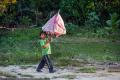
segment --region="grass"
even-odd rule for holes
[[[75,67],[80,66],[78,67],[82,66],[81,67],[85,64],[85,61],[83,62],[76,60],[64,59],[59,59],[55,61],[57,62],[56,66],[75,66],[73,67],[77,66]],[[86,61],[86,63],[87,63],[87,62]]]
[[[96,73],[96,68],[92,67],[87,67],[89,68],[83,67],[85,68],[81,68],[80,71],[80,72],[85,73]]]
[[[25,74],[21,74],[21,77],[28,77],[33,78],[33,76],[31,75]]]
[[[61,65],[65,66],[69,65],[76,66],[81,66],[82,63],[92,62],[99,61],[120,61],[120,43],[115,41],[115,42],[110,41],[112,40],[107,39],[91,38],[87,38],[81,37],[77,35],[65,35],[67,36],[62,36],[58,38],[55,38],[53,42],[51,43],[52,53],[53,53],[51,56],[54,61],[55,62],[56,62],[58,66]],[[1,38],[0,45],[0,65],[4,65],[4,66],[12,64],[23,64],[23,65],[27,63],[28,64],[38,63],[40,59],[41,55],[41,50],[40,45],[37,41],[39,38],[38,34],[39,34],[40,29],[36,29],[33,28],[29,29],[16,29],[16,30],[12,32],[8,32],[10,33],[4,37]],[[79,61],[82,61],[83,62],[79,62]],[[80,60],[78,61],[76,60]]]
[[[120,60],[119,56],[120,48],[120,44],[118,43],[108,41],[102,42],[98,40],[98,42],[96,41],[87,41],[87,39],[85,40],[84,38],[83,42],[80,37],[77,37],[75,38],[71,36],[72,37],[67,37],[68,40],[65,39],[67,38],[62,38],[62,41],[65,41],[61,43],[53,43],[52,47],[53,45],[53,48],[52,49],[54,53],[53,55],[55,56],[59,56],[59,58],[64,57],[62,56],[67,57],[72,59],[73,58],[78,59],[76,58],[80,59],[84,59],[87,60],[87,58],[89,62],[91,60],[106,61],[118,61]]]

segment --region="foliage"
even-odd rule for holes
[[[102,61],[108,61],[106,60],[115,61],[119,61],[120,59],[119,55],[120,45],[115,42],[107,41],[102,39],[90,38],[83,38],[80,36],[73,35],[69,34],[68,36],[58,38],[54,39],[54,40],[51,44],[52,51],[53,53],[51,57],[56,60],[62,65],[68,65],[66,64],[76,65],[76,66],[81,64],[77,64],[77,62],[73,64],[70,63],[75,61],[71,61],[66,63],[64,63],[65,58],[66,59],[70,60],[75,59],[84,59],[84,61],[91,61],[95,59],[95,60]],[[39,38],[38,34],[39,34],[40,29],[38,28],[32,28],[30,29],[18,29],[14,30],[16,31],[10,32],[5,36],[0,38],[0,65],[6,64],[24,64],[37,63],[39,60],[41,56],[41,50],[40,45],[37,41]],[[71,23],[70,25],[72,25]]]
[[[100,27],[101,26],[99,17],[98,16],[95,12],[91,12],[90,14],[89,12],[88,19],[85,23],[85,25],[89,27],[89,26],[92,27],[97,28],[95,27]]]
[[[23,0],[17,0],[17,2],[16,4],[16,0],[10,0],[15,4],[11,4],[7,3],[10,1],[6,0],[2,0],[6,2],[4,2],[0,3],[0,7],[1,5],[4,9],[1,13],[0,11],[0,16],[2,17],[0,21],[6,20],[4,19],[4,15],[6,15],[6,18],[10,16],[14,18],[12,18],[7,20],[7,22],[11,22],[11,20],[17,22],[17,25],[22,24],[22,23],[25,24],[22,19],[21,21],[23,22],[19,22],[19,19],[23,17],[26,19],[25,17],[28,17],[32,19],[32,22],[29,22],[33,24],[35,23],[35,21],[41,24],[42,24],[51,17],[48,17],[54,12],[58,11],[59,8],[62,11],[60,12],[63,18],[66,23],[71,23],[75,25],[82,26],[84,25],[94,27],[99,26],[97,27],[106,26],[105,22],[110,19],[109,13],[110,14],[112,14],[114,12],[118,14],[118,17],[120,13],[120,9],[118,8],[120,4],[119,0],[86,0],[55,0],[57,1],[49,0],[27,0],[21,1]],[[24,20],[28,23],[25,23],[29,26],[28,24],[29,20]],[[31,11],[33,12],[31,14],[27,14]],[[32,15],[37,14],[34,16]],[[8,13],[8,15],[5,14]],[[36,18],[34,17],[37,16]],[[7,24],[6,22],[5,24]],[[39,22],[40,21],[42,22]]]
[[[27,16],[22,16],[24,17],[20,18],[20,24],[26,25],[30,25],[32,20]]]
[[[119,25],[120,27],[120,22],[119,15],[117,13],[113,13],[111,16],[111,19],[106,21],[107,25],[112,29],[110,30],[116,31],[114,30],[118,29]]]
[[[9,4],[8,0],[3,0],[7,2],[4,2],[0,3],[0,27],[3,27],[3,24],[8,25],[7,27],[12,23],[16,23],[15,25],[22,27],[24,25],[28,27],[32,24],[36,23],[40,25],[39,27],[45,23],[50,17],[51,14],[54,13],[60,9],[60,13],[64,20],[66,29],[67,29],[67,33],[69,37],[65,36],[68,38],[63,37],[62,40],[59,37],[57,41],[65,41],[66,39],[66,42],[57,42],[59,43],[53,42],[52,44],[53,56],[59,59],[62,58],[66,58],[66,57],[71,59],[75,57],[76,55],[80,59],[84,57],[86,59],[93,58],[91,59],[102,60],[111,60],[120,61],[119,52],[120,49],[119,44],[112,42],[107,42],[101,41],[99,44],[99,40],[93,41],[92,41],[88,39],[92,37],[99,38],[106,38],[110,37],[111,38],[109,39],[114,38],[115,40],[116,36],[118,41],[120,38],[119,31],[120,21],[119,16],[120,18],[120,7],[119,9],[120,1],[118,0],[17,0],[17,4],[15,0],[11,0],[15,4]],[[39,43],[34,44],[34,40],[38,40],[38,36],[39,32],[42,29],[36,29],[30,28],[31,29],[26,29],[22,28],[24,29],[15,29],[15,31],[10,31],[2,29],[0,29],[0,64],[6,63],[7,64],[8,64],[30,63],[39,61],[41,49],[39,47]],[[85,40],[84,38],[82,41],[78,38],[82,38],[83,37],[88,38]],[[62,64],[64,65],[71,64],[71,62],[67,62],[69,63]],[[113,33],[117,33],[118,34],[113,34]]]
[[[17,3],[16,2],[16,0],[3,0],[1,1],[0,2],[0,12],[2,12],[2,13],[6,10],[8,5],[11,4]]]
[[[87,68],[85,67],[86,68],[82,68],[79,70],[83,73],[96,73],[96,68],[92,67]]]
[[[2,22],[5,24],[9,24],[10,23],[15,22],[14,19],[13,15],[8,15],[10,16],[6,15],[5,16]]]
[[[71,23],[67,23],[69,24],[65,24],[65,26],[67,30],[67,34],[72,34],[70,35],[75,34],[78,32],[76,32],[79,27],[78,25],[75,25]]]
[[[66,17],[67,22],[72,22],[74,24],[84,25],[82,24],[84,23],[86,18],[87,18],[87,16],[91,9],[92,11],[94,8],[94,4],[92,0],[76,0],[72,1],[66,0],[62,0],[60,6],[60,8],[64,16],[65,17]]]

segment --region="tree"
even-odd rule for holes
[[[0,12],[4,12],[6,9],[8,4],[15,4],[16,2],[16,0],[1,0],[0,3]]]
[[[111,14],[111,16],[110,20],[107,20],[106,22],[109,27],[110,27],[111,31],[113,31],[113,32],[118,29],[118,28],[120,24],[120,19],[118,17],[120,16],[116,13],[112,13],[114,14]]]

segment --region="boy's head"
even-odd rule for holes
[[[42,32],[44,31],[40,32],[40,39],[45,39],[47,35],[46,32]]]

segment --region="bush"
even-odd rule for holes
[[[106,29],[102,28],[97,28],[95,32],[96,35],[94,36],[103,38],[104,36],[104,38],[110,35],[109,34],[109,33]]]
[[[120,23],[119,15],[117,13],[113,13],[112,15],[111,13],[111,19],[106,21],[106,22],[109,27],[109,28],[111,31],[112,32],[116,31],[119,27]]]
[[[99,17],[98,16],[95,12],[91,12],[91,14],[90,12],[87,18],[89,19],[86,21],[85,22],[85,26],[92,27],[97,28],[95,27],[100,27],[101,26]]]
[[[20,24],[29,26],[31,24],[32,20],[27,16],[22,16],[24,17],[20,18]]]
[[[77,31],[79,28],[79,26],[77,25],[75,25],[71,23],[67,23],[66,25],[65,23],[65,26],[67,30],[67,34],[68,34],[72,35],[77,33]]]
[[[67,22],[70,22],[74,24],[80,24],[80,25],[84,24],[85,18],[84,18],[86,14],[84,7],[85,9],[86,7],[83,0],[62,0],[60,4],[60,8],[62,13],[63,13],[63,15]]]

